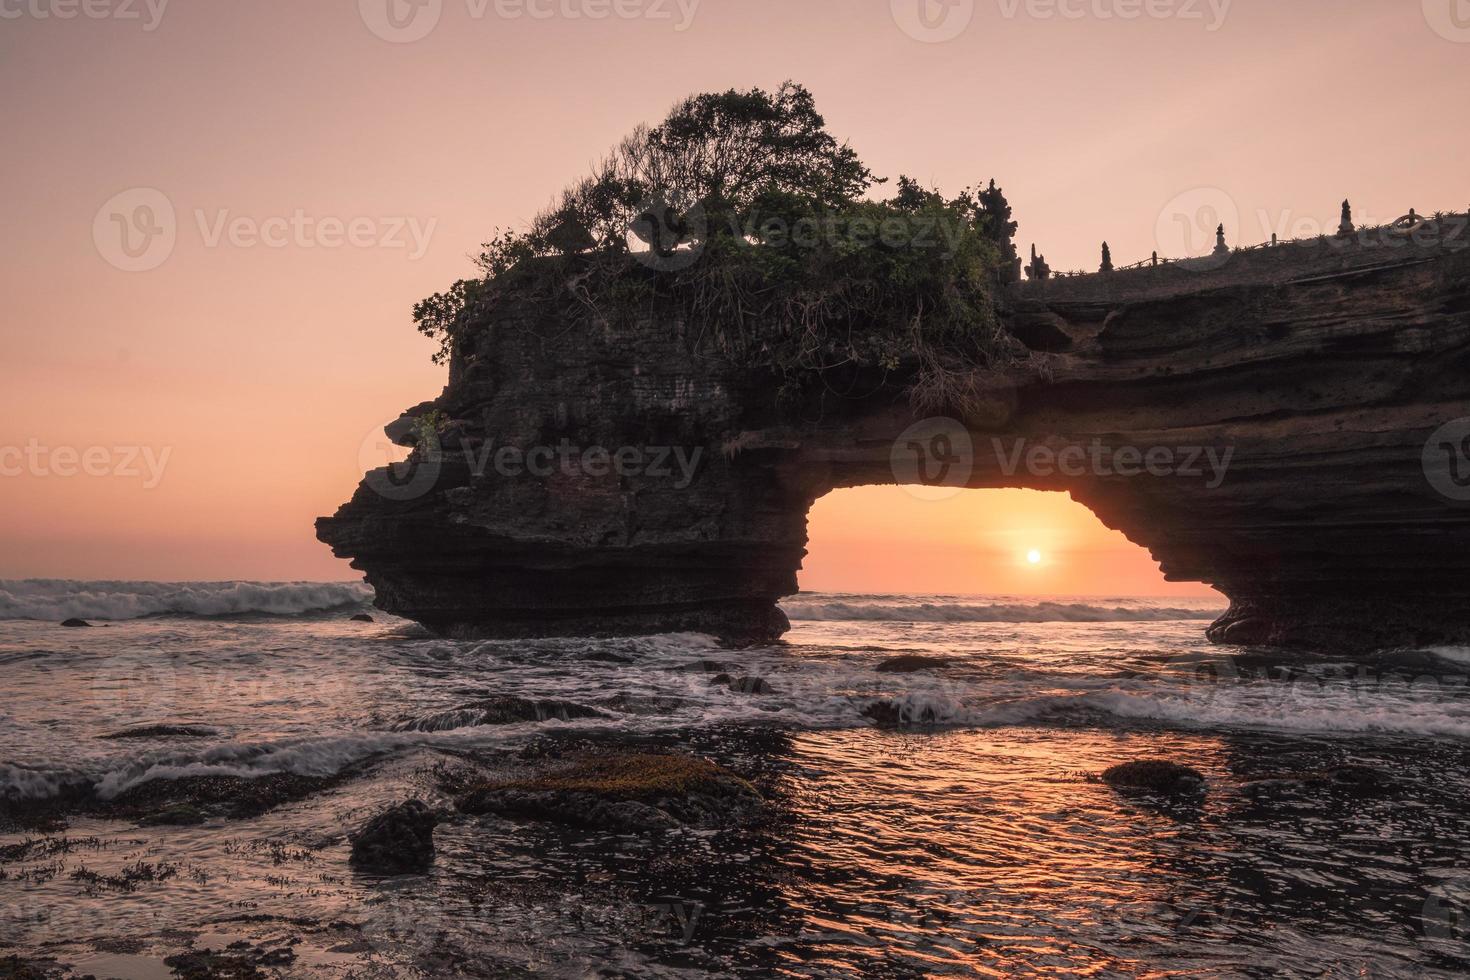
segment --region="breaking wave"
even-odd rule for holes
[[[25,619],[55,621],[71,618],[106,620],[123,620],[162,615],[221,616],[252,614],[291,616],[362,604],[372,599],[372,588],[362,583],[288,582],[284,583],[224,582],[167,583],[124,581],[0,580],[0,619]]]
[[[959,622],[989,622],[1022,623],[1209,620],[1217,618],[1222,610],[1198,606],[1165,605],[1141,601],[1118,605],[1053,601],[962,602],[893,597],[891,602],[853,597],[803,597],[781,603],[791,621],[878,621],[954,623]]]

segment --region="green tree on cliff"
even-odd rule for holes
[[[491,319],[504,302],[532,303],[567,320],[616,325],[663,309],[701,327],[698,341],[710,352],[754,369],[774,372],[782,399],[799,400],[811,385],[827,383],[833,372],[907,371],[919,398],[938,405],[963,399],[974,374],[1015,357],[995,318],[990,288],[1015,264],[1011,209],[997,185],[949,199],[903,176],[889,201],[867,199],[877,179],[849,146],[830,135],[809,91],[789,81],[775,90],[730,91],[686,97],[655,127],[639,126],[581,181],[561,193],[524,233],[506,233],[487,244],[478,261],[483,275],[425,300],[414,309],[419,330],[440,340],[442,360]]]

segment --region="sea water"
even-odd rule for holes
[[[1387,651],[1367,657],[1212,647],[1202,630],[1220,610],[1217,600],[800,594],[783,604],[794,626],[781,643],[733,650],[696,633],[613,639],[449,641],[373,609],[362,584],[157,583],[0,581],[0,799],[12,814],[77,795],[105,801],[152,781],[203,775],[340,777],[322,790],[254,817],[159,828],[71,813],[65,826],[0,833],[0,953],[47,959],[98,976],[169,976],[167,952],[266,942],[295,950],[282,975],[355,976],[1454,976],[1470,967],[1470,650]],[[523,757],[551,739],[694,751],[755,780],[779,817],[755,829],[639,835],[453,814],[436,778],[449,766]],[[383,879],[350,870],[346,835],[378,809],[412,795],[446,811],[429,873]],[[1196,767],[1209,781],[1203,795],[1163,799],[1117,792],[1095,778],[1110,764],[1159,757]],[[596,708],[596,718],[491,724],[463,706],[504,695]],[[1346,792],[1317,776],[1340,766],[1369,767],[1390,782],[1381,792]],[[99,736],[150,723],[196,726],[195,736],[111,740]],[[911,674],[876,671],[883,661],[913,653],[949,661]],[[759,694],[710,683],[715,672],[766,680]],[[878,728],[873,704],[912,724]],[[93,629],[59,627],[67,617],[88,618]]]

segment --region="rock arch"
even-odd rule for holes
[[[991,385],[984,403],[944,422],[916,414],[897,383],[877,384],[862,398],[830,399],[793,416],[777,412],[764,382],[725,370],[694,352],[685,323],[650,320],[632,328],[570,331],[529,311],[485,325],[473,347],[455,358],[445,392],[388,427],[403,442],[431,416],[438,434],[402,486],[377,470],[317,533],[376,587],[378,606],[450,635],[527,635],[702,630],[733,638],[771,638],[787,627],[776,600],[795,591],[810,503],[833,488],[933,477],[943,461],[923,434],[945,433],[974,450],[943,478],[970,486],[1064,490],[1155,556],[1170,579],[1207,582],[1231,598],[1231,608],[1208,632],[1217,642],[1348,648],[1470,642],[1470,495],[1454,482],[1455,420],[1470,416],[1470,253],[1444,238],[1376,248],[1327,240],[1248,253],[1200,268],[1165,266],[1020,284],[1005,294],[1003,314],[1015,335],[1045,359],[1045,372],[1017,372]]]

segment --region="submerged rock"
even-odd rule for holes
[[[280,974],[263,972],[260,967],[286,967],[296,960],[296,953],[288,946],[270,949],[241,942],[231,945],[227,951],[216,951],[209,948],[168,956],[163,961],[180,980],[261,980]]]
[[[367,614],[363,614],[356,614],[350,617],[350,621],[356,622],[373,623],[374,621],[373,617]]]
[[[573,702],[545,699],[537,700],[509,696],[490,698],[422,716],[403,718],[393,725],[393,731],[443,731],[483,725],[496,725],[553,719],[565,721],[576,719],[606,717],[605,713],[595,708]]]
[[[208,818],[205,812],[193,804],[181,803],[171,805],[140,818],[138,824],[146,826],[187,826],[202,823]]]
[[[385,874],[399,874],[423,870],[434,858],[433,831],[437,821],[432,811],[420,800],[410,799],[374,816],[350,837],[351,845],[350,863],[359,870]]]
[[[870,703],[862,709],[862,715],[870,719],[879,727],[891,728],[913,725],[934,725],[940,721],[938,714],[932,707],[926,705],[916,708],[887,700],[881,700]]]
[[[15,955],[0,957],[0,980],[48,980],[68,975],[67,971],[63,971],[53,962],[46,962],[27,960]]]
[[[160,724],[125,729],[99,736],[102,739],[112,740],[179,737],[199,738],[216,736],[220,734],[219,730],[208,726],[185,724],[178,725]]]
[[[891,673],[911,673],[923,669],[947,667],[954,662],[947,658],[911,654],[896,657],[883,661],[874,668],[876,672]]]
[[[193,776],[175,779],[153,779],[133,787],[108,800],[96,800],[80,809],[98,816],[115,819],[150,820],[168,811],[186,807],[195,808],[206,817],[244,818],[257,816],[285,803],[292,802],[325,790],[339,781],[343,775],[323,777],[297,775],[289,773],[271,773],[253,778],[225,775]]]
[[[1379,770],[1364,766],[1349,764],[1326,769],[1294,774],[1289,773],[1269,775],[1243,784],[1240,791],[1260,801],[1283,797],[1299,797],[1308,792],[1325,790],[1356,798],[1364,798],[1391,795],[1399,789],[1399,783]]]
[[[748,823],[765,814],[764,800],[751,784],[711,761],[680,754],[626,753],[596,753],[582,755],[536,776],[483,783],[461,794],[454,802],[459,811],[473,815],[493,814],[582,825],[611,830],[649,831],[687,826],[708,828]]]
[[[78,618],[70,618],[63,621],[60,625],[67,628],[91,628],[94,624]]]
[[[1165,760],[1140,760],[1112,766],[1101,774],[1102,781],[1115,788],[1144,790],[1153,792],[1172,793],[1194,792],[1203,788],[1205,781],[1203,774],[1193,768]]]
[[[763,678],[755,676],[741,676],[728,682],[729,689],[734,692],[748,694],[775,694],[775,688]]]

